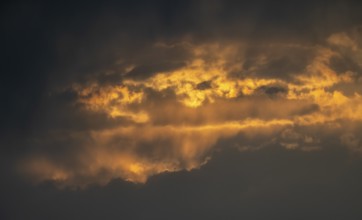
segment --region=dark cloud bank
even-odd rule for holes
[[[136,140],[136,154],[142,158],[150,157],[148,164],[163,158],[178,159],[176,172],[161,172],[147,171],[150,179],[145,183],[132,183],[121,178],[129,174],[114,176],[106,167],[94,176],[85,175],[78,157],[93,152],[90,131],[103,138],[103,130],[117,131],[118,126],[140,126],[129,112],[122,112],[126,117],[110,118],[106,112],[84,111],[84,103],[78,101],[102,92],[96,91],[84,98],[73,86],[88,88],[95,82],[102,88],[128,81],[142,82],[142,86],[126,87],[135,93],[159,72],[171,72],[184,68],[195,59],[195,50],[216,43],[233,46],[237,42],[241,48],[234,54],[227,54],[227,66],[243,62],[242,71],[237,68],[227,69],[229,79],[253,77],[257,79],[276,79],[297,85],[296,77],[310,67],[312,73],[320,65],[311,66],[319,48],[328,48],[340,55],[330,59],[328,65],[339,77],[349,71],[353,72],[348,83],[339,82],[325,89],[340,91],[353,101],[353,93],[362,91],[361,4],[351,1],[277,1],[112,1],[108,2],[66,2],[52,3],[8,2],[1,5],[1,39],[2,43],[0,93],[0,156],[1,162],[0,219],[280,219],[361,219],[362,191],[361,118],[336,118],[328,129],[320,125],[301,125],[279,128],[272,132],[265,128],[251,127],[249,131],[231,136],[221,135],[197,159],[209,161],[201,166],[187,165],[188,159],[176,157],[169,138],[157,138],[148,143],[147,134]],[[142,91],[147,94],[148,100],[140,104],[132,103],[125,110],[138,113],[146,108],[154,125],[203,125],[207,122],[231,121],[254,117],[265,120],[282,119],[323,112],[323,102],[316,104],[307,100],[285,101],[289,89],[284,84],[270,83],[256,88],[253,95],[240,94],[227,101],[216,98],[216,103],[206,103],[199,111],[185,107],[175,100],[184,96],[171,88],[160,92],[150,86]],[[68,171],[80,174],[62,187],[46,177],[35,184],[19,168],[19,163],[30,155],[43,156]],[[217,78],[195,83],[195,90],[206,92],[216,88]],[[207,64],[219,61],[211,54],[200,55]],[[328,116],[347,114],[338,108],[335,112],[327,107]],[[272,102],[285,107],[280,111],[274,106],[266,108]],[[119,143],[121,138],[116,135],[108,143]],[[106,183],[99,185],[96,178],[106,178]],[[169,143],[171,150],[156,146]],[[77,187],[82,182],[87,182],[87,187]],[[212,133],[202,137],[211,138],[216,135]],[[167,114],[168,109],[178,113]]]
[[[360,205],[362,192],[360,187],[362,180],[360,171],[362,167],[361,160],[351,160],[350,155],[346,152],[335,148],[311,154],[305,152],[287,151],[277,148],[271,149],[240,154],[233,151],[222,152],[201,169],[189,172],[167,173],[152,177],[146,185],[137,185],[119,180],[114,180],[105,187],[91,187],[86,190],[75,191],[69,190],[58,190],[51,184],[46,183],[36,186],[30,186],[17,181],[16,183],[10,182],[8,178],[3,181],[2,196],[2,215],[4,219],[22,219],[27,218],[42,219],[97,219],[101,218],[114,219],[170,219],[219,219],[223,218],[234,219],[246,218],[253,219],[264,219],[268,218],[277,219],[338,219],[345,218],[359,220],[361,213]]]

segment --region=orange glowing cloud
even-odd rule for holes
[[[77,94],[77,103],[82,106],[82,111],[106,114],[111,119],[126,118],[130,123],[100,130],[92,129],[67,134],[63,132],[52,134],[67,140],[68,135],[74,136],[81,149],[72,151],[71,166],[66,162],[48,155],[34,155],[22,161],[23,170],[36,181],[52,180],[61,186],[86,186],[90,184],[106,184],[114,178],[121,178],[133,182],[145,183],[150,176],[164,172],[172,172],[185,169],[189,170],[198,168],[207,162],[220,141],[229,140],[241,136],[253,139],[264,136],[272,142],[290,150],[297,149],[312,151],[320,149],[321,141],[312,135],[295,132],[294,127],[323,127],[330,123],[341,126],[338,121],[348,120],[357,123],[362,122],[362,95],[356,90],[353,95],[348,95],[342,90],[338,90],[335,86],[356,83],[356,74],[350,71],[338,72],[332,68],[331,61],[342,56],[335,49],[316,45],[312,50],[310,61],[301,72],[287,78],[247,74],[242,59],[247,59],[242,54],[244,45],[235,43],[195,45],[180,43],[190,50],[191,57],[185,65],[175,70],[157,73],[144,79],[133,79],[129,77],[114,85],[105,85],[95,82],[87,84],[73,84],[70,89]],[[355,51],[359,50],[358,44],[345,34],[336,34],[328,38],[329,44],[351,47]],[[360,149],[360,141],[353,133],[341,134],[341,143],[352,149]],[[268,57],[260,55],[256,64],[260,66],[267,65],[270,61]],[[254,73],[259,67],[248,67],[249,72]],[[166,43],[155,46],[167,47]],[[237,76],[231,74],[237,72]]]

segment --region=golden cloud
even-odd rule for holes
[[[227,140],[242,135],[256,139],[263,135],[272,140],[279,136],[279,145],[289,149],[297,149],[312,151],[320,149],[320,140],[316,137],[294,131],[294,127],[323,126],[334,124],[338,127],[339,120],[362,121],[362,96],[357,91],[352,95],[345,94],[343,90],[336,89],[335,85],[359,83],[354,72],[336,72],[331,66],[332,59],[338,58],[342,55],[330,48],[319,46],[313,48],[310,61],[301,72],[289,78],[273,77],[263,77],[251,74],[243,74],[244,69],[243,53],[245,45],[235,43],[226,45],[218,44],[195,45],[183,43],[190,51],[191,58],[184,66],[175,70],[157,73],[145,79],[139,80],[128,78],[115,85],[103,85],[96,82],[88,84],[73,84],[70,89],[75,92],[84,111],[107,114],[110,119],[122,118],[127,119],[130,124],[99,130],[90,130],[77,133],[80,151],[72,152],[71,166],[66,165],[64,161],[45,154],[31,156],[22,162],[23,171],[28,174],[36,181],[53,180],[61,186],[86,186],[90,184],[105,184],[115,178],[120,178],[133,182],[145,183],[150,176],[164,172],[172,172],[184,169],[189,170],[198,168],[207,162],[215,148],[221,140]],[[330,44],[352,47],[358,51],[357,44],[345,34],[336,34],[327,39]],[[360,141],[352,134],[341,135],[341,143],[352,149],[360,149]],[[260,55],[256,65],[265,65],[269,62],[268,57]],[[230,73],[239,73],[237,78]],[[158,44],[163,47],[168,45]]]

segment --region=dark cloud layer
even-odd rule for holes
[[[0,110],[0,173],[2,177],[0,188],[0,219],[267,219],[361,219],[362,147],[361,131],[362,93],[362,5],[354,1],[223,1],[219,0],[181,1],[130,1],[42,2],[14,1],[0,4],[1,49]]]
[[[299,151],[288,151],[275,147],[267,150],[246,152],[241,154],[231,150],[218,153],[212,161],[199,170],[169,174],[152,177],[146,185],[136,185],[118,180],[114,180],[106,187],[92,187],[85,191],[58,190],[48,183],[36,186],[30,186],[18,181],[15,186],[7,179],[2,182],[1,212],[4,219],[22,219],[32,217],[36,219],[97,219],[101,218],[114,219],[124,218],[129,219],[143,219],[147,218],[168,219],[218,219],[222,218],[235,219],[245,218],[258,219],[270,218],[275,219],[337,219],[341,218],[358,219],[362,214],[360,208],[361,186],[361,160],[350,156],[348,152],[335,148],[313,154]],[[10,188],[17,191],[6,190]]]

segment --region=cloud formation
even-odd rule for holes
[[[272,41],[249,44],[238,41],[224,41],[200,43],[188,37],[172,43],[160,41],[154,42],[149,46],[142,59],[136,61],[122,56],[108,69],[89,75],[90,77],[68,83],[52,91],[48,99],[70,96],[61,107],[67,106],[66,121],[71,114],[78,122],[82,120],[88,125],[80,129],[58,128],[37,133],[26,143],[37,148],[25,156],[18,163],[19,170],[36,182],[53,181],[59,186],[82,187],[94,184],[104,185],[113,179],[121,178],[127,181],[145,183],[149,177],[161,173],[197,169],[209,161],[215,151],[227,147],[222,142],[242,150],[254,150],[276,144],[289,150],[316,151],[326,146],[329,138],[333,137],[352,152],[357,154],[361,152],[361,142],[358,137],[358,133],[361,129],[362,111],[362,90],[361,59],[362,53],[360,28],[355,28],[351,31],[335,33],[328,36],[324,43],[313,45],[291,42],[280,43]],[[153,56],[157,57],[158,63],[153,63]]]

